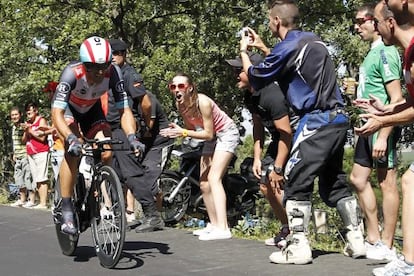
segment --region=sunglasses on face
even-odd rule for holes
[[[86,69],[86,71],[90,72],[91,71],[104,71],[109,67],[111,63],[105,63],[101,64],[93,63],[84,63],[84,65]]]
[[[188,86],[188,84],[180,83],[178,84],[169,84],[169,89],[172,91],[177,89],[178,88],[179,90],[183,90],[187,88]]]
[[[366,22],[372,20],[374,20],[374,18],[369,16],[365,16],[367,17],[359,18],[354,18],[353,20],[353,24],[356,25],[360,26],[364,24]]]
[[[116,51],[112,51],[112,55],[115,56],[120,56],[124,55],[125,51],[121,51],[117,50]]]

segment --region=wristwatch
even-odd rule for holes
[[[283,174],[283,168],[281,167],[275,166],[272,164],[271,163],[268,167],[268,173],[271,173],[269,172],[274,171],[276,174],[281,175]]]

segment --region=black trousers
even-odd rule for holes
[[[293,148],[286,167],[285,174],[287,181],[285,188],[284,203],[286,200],[311,201],[315,178],[319,177],[319,193],[323,201],[330,207],[336,207],[336,203],[342,198],[353,195],[347,182],[347,177],[343,169],[344,146],[346,138],[346,133],[348,128],[348,124],[332,124],[321,127],[310,134],[308,130],[296,130],[305,132],[297,146]]]
[[[150,147],[147,145],[145,156],[141,164],[130,150],[130,146],[127,138],[123,130],[119,128],[112,129],[112,138],[122,140],[124,144],[118,145],[114,145],[113,166],[117,173],[122,183],[131,190],[135,197],[144,207],[154,203],[154,199],[159,191],[158,183],[157,181],[162,171],[161,165],[165,152],[162,150],[167,146],[172,144],[173,140],[167,140],[167,142],[160,145]],[[115,149],[124,149],[119,151]]]

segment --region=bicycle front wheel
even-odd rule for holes
[[[102,266],[106,268],[114,268],[120,259],[125,238],[126,225],[125,204],[122,187],[119,178],[113,169],[108,166],[102,166],[97,172],[98,176],[97,191],[98,189],[97,198],[99,213],[92,218],[92,231],[96,252]]]

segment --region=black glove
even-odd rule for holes
[[[72,134],[69,135],[66,140],[69,146],[67,151],[69,155],[73,156],[78,157],[81,155],[82,149],[82,145],[77,136],[72,133]]]
[[[129,134],[128,137],[128,142],[129,140],[131,150],[134,152],[137,150],[138,150],[137,156],[139,156],[141,160],[142,159],[144,155],[146,146],[142,143],[136,138],[135,134]]]

